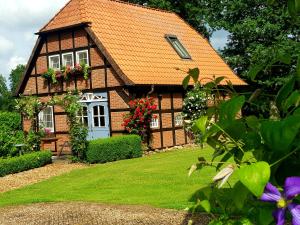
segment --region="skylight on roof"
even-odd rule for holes
[[[185,48],[182,44],[177,37],[178,36],[172,35],[166,35],[165,37],[174,49],[182,59],[191,59],[191,57],[187,50]]]

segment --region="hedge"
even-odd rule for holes
[[[101,139],[94,140],[89,142],[87,153],[87,158],[88,162],[93,163],[102,163],[115,161],[119,160],[126,159],[141,157],[142,155],[141,138],[137,135],[122,135],[118,136],[109,138]]]
[[[31,169],[36,168],[43,166],[52,162],[52,153],[49,151],[38,151],[40,152],[36,152],[30,153],[16,157],[8,158],[4,159],[0,159],[0,177],[5,176],[5,175],[19,172],[24,171]]]

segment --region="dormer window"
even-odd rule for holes
[[[191,57],[188,52],[182,44],[177,37],[178,36],[172,35],[166,35],[165,37],[174,49],[182,59],[191,59]]]
[[[73,53],[66,53],[62,54],[62,65],[64,66],[68,66],[72,67],[74,66]]]
[[[89,65],[88,50],[84,50],[80,51],[77,51],[76,54],[76,63],[79,64],[84,64]]]
[[[51,55],[53,56],[49,56],[49,68],[51,68],[55,70],[60,70],[60,55]]]

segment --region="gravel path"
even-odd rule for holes
[[[2,177],[0,177],[0,193],[19,188],[28,185],[42,181],[51,177],[61,175],[61,174],[69,172],[75,169],[83,168],[88,167],[87,165],[78,163],[71,163],[70,164],[68,160],[58,160],[50,164],[43,167],[38,168],[18,173],[14,174],[12,174]]]
[[[109,205],[90,203],[76,203],[45,203],[29,205],[0,208],[0,224],[3,225],[66,225],[141,225],[187,225],[191,217],[186,212],[180,211],[153,208],[145,206],[131,206]],[[204,225],[208,224],[209,219],[207,215],[203,214],[196,217],[198,218],[193,218],[193,225]]]

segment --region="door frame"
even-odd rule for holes
[[[110,137],[110,120],[108,100],[107,96],[107,92],[89,92],[82,94],[82,95],[79,101],[79,102],[86,107],[87,107],[88,123],[88,140],[91,140],[101,138]],[[104,106],[104,109],[105,127],[94,127],[94,116],[93,107],[98,105],[99,106]],[[100,134],[102,131],[103,135],[97,136],[97,133]],[[98,122],[100,123],[100,118]]]

